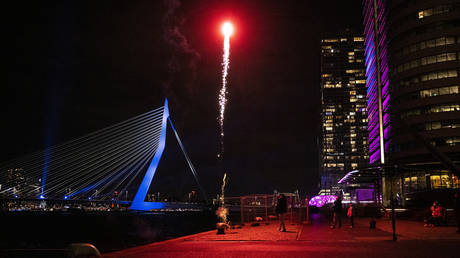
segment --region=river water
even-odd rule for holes
[[[118,211],[102,212],[48,212],[29,211],[0,213],[0,250],[16,250],[30,251],[30,254],[37,253],[45,249],[65,249],[69,243],[90,243],[95,245],[102,253],[124,249],[153,242],[165,240],[186,235],[210,230],[215,228],[216,218],[213,210],[203,211],[185,211],[151,212]]]

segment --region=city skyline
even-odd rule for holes
[[[46,1],[8,1],[3,6],[6,24],[4,34],[7,74],[0,111],[0,221],[3,234],[0,243],[0,257],[285,257],[325,257],[341,255],[348,257],[456,257],[460,234],[460,0],[326,0],[322,1],[276,0],[136,0],[130,1],[50,0]]]
[[[14,3],[9,6],[12,26],[8,32],[12,50],[8,75],[7,102],[2,114],[7,124],[14,125],[4,128],[4,142],[7,147],[2,150],[1,160],[5,161],[74,138],[145,112],[160,105],[166,96],[170,101],[171,115],[197,169],[202,176],[208,178],[207,187],[212,189],[218,178],[219,163],[215,159],[218,149],[217,110],[216,96],[219,83],[221,47],[220,23],[228,18],[236,25],[229,76],[230,98],[227,116],[226,152],[227,156],[224,166],[230,173],[231,190],[237,193],[284,191],[314,192],[317,187],[319,112],[319,46],[322,33],[349,27],[360,27],[360,2],[353,6],[336,1],[325,3],[299,4],[292,0],[280,5],[277,1],[247,3],[243,1],[205,1],[200,5],[175,1],[127,5],[119,3],[108,4],[62,3],[32,4],[26,11]],[[297,179],[293,184],[279,175],[282,170],[284,176]],[[337,18],[344,21],[340,26],[335,22]]]

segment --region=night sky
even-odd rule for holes
[[[4,37],[6,57],[7,81],[2,93],[1,121],[2,125],[0,161],[6,161],[85,134],[162,106],[166,96],[170,102],[171,117],[208,193],[215,193],[218,189],[223,170],[228,171],[230,179],[228,190],[230,195],[299,190],[303,193],[315,193],[318,180],[318,151],[317,140],[320,131],[320,36],[346,28],[361,30],[361,1],[288,1],[247,0],[217,1],[170,1],[10,1],[3,6],[7,25]],[[228,104],[225,123],[225,158],[223,164],[218,162],[216,156],[219,149],[219,139],[217,95],[221,85],[221,61],[223,38],[220,32],[220,24],[229,19],[235,24],[235,33],[231,39]]]

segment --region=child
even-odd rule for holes
[[[354,209],[352,204],[350,202],[349,207],[347,213],[347,215],[350,220],[351,225],[350,228],[353,228],[354,226],[354,220],[353,222],[354,216]]]

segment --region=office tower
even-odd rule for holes
[[[389,0],[363,0],[364,29],[366,50],[366,68],[368,95],[370,165],[392,166],[382,178],[389,180],[383,191],[403,195],[403,202],[413,200],[417,193],[428,192],[440,188],[450,189],[459,187],[457,168],[460,161],[460,97],[459,93],[460,43],[460,0],[419,0],[415,1]]]
[[[321,41],[321,85],[322,107],[321,113],[322,129],[320,164],[321,184],[321,194],[333,194],[339,191],[337,182],[349,171],[368,164],[368,149],[366,84],[364,60],[364,38],[360,35],[347,31],[335,35],[325,36]]]

